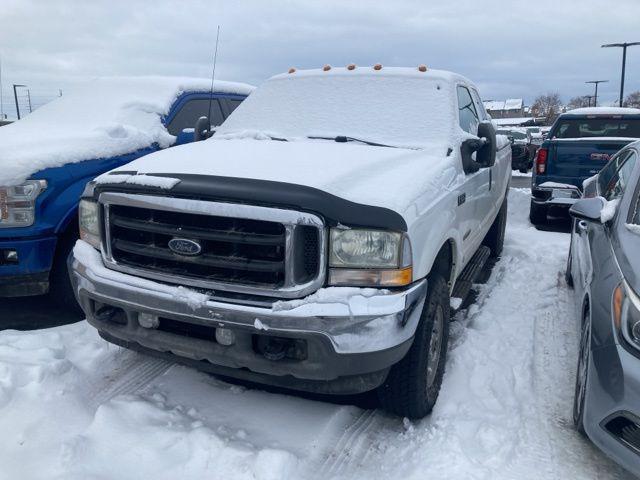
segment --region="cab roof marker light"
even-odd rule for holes
[[[418,66],[418,71],[422,72],[426,72],[428,70],[426,65],[422,64]]]
[[[296,72],[296,68],[292,67],[288,70],[288,74],[292,74]]]
[[[330,66],[332,65],[327,64],[325,66],[324,64],[323,71],[327,72],[325,71],[330,71],[332,67]]]
[[[378,63],[373,66],[373,70],[378,71],[382,69],[382,64]]]
[[[356,69],[356,65],[352,63],[348,65],[347,66],[347,70],[351,71]]]

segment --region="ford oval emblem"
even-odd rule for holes
[[[199,242],[193,240],[181,238],[173,238],[168,242],[168,246],[171,251],[177,254],[187,256],[194,256],[199,255],[202,251],[202,247]]]

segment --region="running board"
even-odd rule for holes
[[[485,265],[490,256],[491,252],[490,248],[482,245],[476,252],[468,263],[457,279],[451,296],[452,302],[452,309],[457,310],[461,306],[471,290],[474,282]]]

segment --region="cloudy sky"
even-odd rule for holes
[[[425,63],[431,67],[456,71],[476,81],[485,100],[521,97],[530,103],[538,93],[557,90],[566,101],[572,96],[592,94],[592,86],[584,85],[585,80],[610,79],[610,83],[601,85],[599,93],[604,102],[617,99],[620,77],[621,49],[600,49],[602,43],[639,41],[640,1],[546,0],[511,1],[441,0],[334,1],[200,0],[0,0],[0,54],[4,111],[14,115],[12,83],[29,85],[34,107],[79,81],[102,75],[170,75],[209,76],[216,26],[222,25],[217,78],[258,83],[290,67],[313,68],[328,63],[333,65],[381,63],[398,66]],[[640,89],[640,46],[629,50],[625,92]]]

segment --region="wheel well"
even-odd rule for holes
[[[443,245],[436,256],[430,274],[437,273],[441,275],[447,282],[450,288],[451,288],[453,281],[453,274],[455,262],[455,247],[453,241],[449,238]]]
[[[54,259],[56,259],[66,248],[69,241],[75,243],[75,240],[79,238],[79,227],[77,218],[70,221],[68,225],[58,234],[58,237]]]

